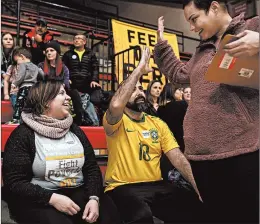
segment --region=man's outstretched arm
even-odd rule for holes
[[[181,174],[193,187],[195,191],[198,195],[200,200],[202,201],[200,194],[195,181],[192,171],[191,166],[189,162],[179,148],[174,148],[166,153],[167,158],[168,157],[172,164]]]
[[[117,123],[122,117],[123,116],[123,112],[127,103],[131,96],[138,81],[143,74],[146,74],[153,71],[149,66],[150,52],[148,47],[145,47],[143,51],[142,52],[142,57],[138,66],[134,70],[131,75],[129,75],[127,79],[122,82],[119,87],[115,94],[111,100],[109,107],[106,114],[106,119],[108,123],[108,124],[113,125]]]

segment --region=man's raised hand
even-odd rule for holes
[[[138,67],[140,70],[140,71],[142,74],[146,74],[150,72],[153,72],[153,69],[149,67],[150,54],[150,50],[149,47],[145,46],[142,51],[142,56],[139,64]]]

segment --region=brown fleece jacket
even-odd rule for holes
[[[216,44],[216,36],[206,41],[201,41],[196,50],[196,52],[187,64],[182,63],[175,55],[170,45],[165,41],[157,43],[155,47],[155,60],[161,72],[163,72],[172,83],[185,83],[190,82],[192,90],[192,98],[187,111],[184,121],[184,130],[185,154],[188,159],[197,161],[204,160],[213,160],[222,159],[252,152],[258,150],[259,136],[259,91],[254,89],[243,87],[238,87],[206,81],[204,77],[209,65],[215,54],[217,49]],[[229,34],[237,34],[247,29],[259,32],[259,17],[255,17],[245,22],[243,14],[233,18],[224,35]]]

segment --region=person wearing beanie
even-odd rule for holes
[[[26,31],[23,36],[23,42],[22,46],[27,49],[31,51],[32,57],[32,62],[37,65],[38,64],[43,61],[45,56],[43,52],[45,48],[46,43],[54,39],[53,38],[52,34],[47,30],[47,22],[44,18],[39,18],[36,22],[35,26],[33,29],[29,30]]]
[[[42,69],[44,73],[44,79],[47,80],[52,79],[56,80],[63,81],[66,87],[66,88],[70,88],[69,79],[69,71],[67,67],[62,61],[60,55],[61,51],[60,44],[55,40],[53,40],[47,43],[46,42],[45,51],[45,58],[43,62],[39,63],[38,67]]]
[[[54,80],[63,81],[65,85],[66,90],[71,99],[73,106],[73,110],[75,114],[75,116],[73,116],[74,121],[77,125],[81,125],[82,123],[83,110],[82,105],[81,98],[78,92],[70,88],[70,72],[66,65],[62,62],[60,55],[61,51],[60,44],[55,40],[53,40],[47,43],[46,42],[45,51],[45,58],[43,62],[39,63],[38,67],[43,70],[44,76],[44,80]]]

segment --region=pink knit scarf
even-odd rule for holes
[[[56,139],[63,137],[69,130],[73,122],[73,119],[71,115],[62,120],[55,119],[51,117],[49,117],[45,115],[38,116],[31,113],[24,113],[24,111],[21,115],[23,122],[26,124],[36,132],[39,134],[49,138]]]

